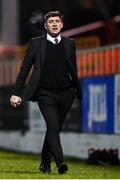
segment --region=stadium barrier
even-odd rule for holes
[[[76,52],[77,60],[78,74],[79,78],[84,77],[92,76],[105,75],[116,74],[120,73],[120,44],[116,45],[110,46],[96,48],[86,49],[77,49],[77,54]],[[15,49],[9,49],[2,51],[1,49],[0,54],[0,85],[10,85],[15,83],[16,78],[21,66],[23,54],[24,54],[25,48],[16,49],[16,52]]]
[[[86,49],[82,49],[77,51],[77,58],[78,72],[78,76],[81,77],[94,76],[101,75],[105,75],[116,74],[120,73],[120,44],[116,45],[110,46],[96,48]]]
[[[5,102],[4,99],[5,95],[5,89],[1,89],[1,107],[0,122],[1,126],[0,135],[0,147],[8,148],[17,150],[21,150],[29,152],[40,152],[43,141],[44,135],[44,127],[40,113],[37,110],[37,104],[33,103],[27,104],[22,110],[21,106],[21,112],[26,112],[20,115],[23,117],[19,117],[19,124],[16,117],[12,117],[13,113],[11,114],[12,111],[15,111],[15,109],[11,109],[8,118],[8,113],[6,115],[6,111],[2,111],[7,109],[7,113],[9,111],[8,108],[12,108],[8,104],[10,92],[6,92],[7,96]],[[79,108],[77,102],[73,104],[73,108],[70,113],[73,115],[77,112],[77,116],[75,117],[68,116],[68,120],[67,124],[64,124],[64,130],[61,135],[62,142],[65,154],[69,156],[73,156],[83,158],[88,158],[88,149],[92,147],[110,148],[112,147],[119,148],[120,146],[119,140],[120,136],[119,134],[120,130],[119,121],[120,114],[119,110],[119,87],[120,77],[117,77],[117,80],[115,80],[115,84],[117,85],[116,90],[115,99],[118,99],[115,102],[116,115],[114,116],[115,122],[115,128],[110,135],[106,132],[99,134],[100,130],[98,128],[95,134],[94,128],[94,123],[101,123],[95,120],[87,121],[92,123],[92,127],[90,123],[92,131],[86,132],[80,127],[84,124],[80,124],[82,122],[79,115],[81,110],[82,104]],[[110,75],[116,74],[120,72],[120,61],[119,59],[120,45],[116,45],[112,46],[108,46],[99,48],[91,49],[85,49],[77,50],[77,55],[78,75],[84,79],[90,78],[90,76],[98,78],[94,76],[99,76],[103,79],[102,75]],[[8,87],[14,84],[16,78],[21,66],[22,61],[21,57],[17,57],[17,54],[5,54],[4,56],[0,54],[0,68],[1,66],[0,75],[0,86],[2,87],[4,86],[8,91]],[[104,103],[103,99],[106,92],[105,83],[103,87],[102,84],[94,84],[96,88],[91,88],[94,90],[92,94],[93,100],[97,95],[98,99],[97,103],[99,108],[102,100],[103,104]],[[101,114],[95,114],[94,112],[95,117]],[[101,116],[97,117],[101,120]],[[111,85],[111,79],[109,83]],[[85,104],[88,104],[87,100]],[[89,56],[87,55],[89,51]],[[74,127],[74,132],[72,131]],[[91,113],[94,111],[90,111]],[[73,119],[75,120],[73,123]],[[105,112],[109,113],[108,111]],[[7,125],[10,124],[10,126]]]

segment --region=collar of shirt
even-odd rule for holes
[[[61,38],[60,34],[56,37],[55,38],[51,36],[47,33],[47,40],[53,43],[54,45],[55,43],[54,39],[58,38],[56,39],[58,39],[58,44],[61,40]]]

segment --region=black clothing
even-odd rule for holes
[[[74,93],[80,100],[82,97],[82,92],[81,87],[78,80],[77,73],[77,69],[75,53],[75,46],[73,41],[67,38],[63,37],[60,43],[54,45],[47,41],[46,36],[41,37],[32,39],[30,42],[25,56],[17,79],[13,91],[13,95],[21,96],[23,100],[28,100],[37,101],[46,123],[47,129],[44,141],[42,152],[42,164],[50,164],[51,158],[51,153],[55,160],[57,167],[63,167],[58,170],[63,171],[64,166],[60,166],[63,162],[63,153],[59,134],[61,130],[62,125],[65,119],[66,115],[70,108],[72,104],[74,97]],[[23,93],[22,92],[23,86],[29,72],[33,65],[33,70],[29,81],[27,87]]]
[[[41,74],[45,59],[47,43],[46,35],[39,37],[31,39],[31,40],[28,46],[22,65],[13,89],[12,94],[15,95],[20,96],[23,100],[28,101],[33,100],[31,101],[36,101],[36,92],[38,87]],[[68,38],[62,37],[62,39],[66,55],[67,58],[66,58],[69,68],[68,66],[69,75],[71,79],[71,82],[73,86],[73,91],[78,98],[81,99],[82,99],[82,90],[81,85],[78,80],[77,73],[77,69],[75,51],[75,46],[73,40],[72,40]],[[33,71],[27,86],[23,92],[23,86],[27,77],[28,74],[32,66],[33,66]]]
[[[38,104],[41,111],[46,122],[47,128],[43,147],[42,152],[42,163],[50,164],[49,163],[50,160],[51,162],[50,155],[51,154],[52,154],[55,160],[57,167],[58,167],[64,162],[63,157],[63,153],[60,141],[60,136],[59,134],[60,132],[66,116],[73,102],[74,96],[71,90],[65,91],[64,93],[64,91],[58,94],[59,93],[52,93],[46,90],[41,89],[41,91],[39,91],[38,98]]]
[[[39,88],[43,88],[56,91],[58,90],[58,91],[66,89],[68,89],[72,86],[71,85],[68,73],[68,66],[66,58],[66,56],[63,43],[61,40],[61,42],[57,44],[53,44],[52,42],[48,41],[47,40],[47,44],[46,53],[44,65],[42,69],[41,75],[40,77]]]

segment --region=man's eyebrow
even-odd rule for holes
[[[48,21],[61,21],[58,19],[51,19]]]

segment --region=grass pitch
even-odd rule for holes
[[[29,154],[21,153],[17,152],[17,153],[9,151],[5,151],[1,150],[0,153],[0,179],[120,179],[120,165],[116,166],[106,165],[88,165],[85,161],[75,160],[77,159],[66,158],[66,161],[69,167],[69,170],[67,174],[61,175],[58,174],[57,169],[54,162],[52,162],[52,173],[50,174],[44,174],[40,172],[39,172],[38,168],[40,160],[40,156],[38,155]]]

